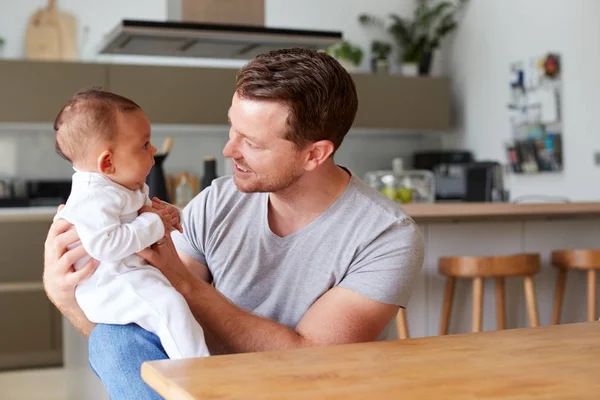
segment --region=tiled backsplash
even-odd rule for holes
[[[0,126],[0,176],[6,176],[27,179],[45,179],[68,178],[72,173],[72,167],[56,154],[54,146],[54,134],[50,125],[31,125],[20,124],[12,126]],[[335,158],[338,164],[348,167],[356,174],[362,177],[366,171],[380,169],[391,169],[391,159],[398,156],[405,157],[405,166],[410,167],[410,156],[416,150],[437,149],[441,148],[441,138],[435,134],[413,134],[369,131],[359,132],[352,131],[345,139]],[[175,173],[186,170],[201,176],[203,172],[203,159],[210,155],[217,159],[217,173],[222,176],[225,172],[225,162],[221,152],[228,138],[228,127],[180,127],[154,126],[152,142],[160,149],[165,138],[170,135],[174,136],[172,151],[164,165],[166,173]]]

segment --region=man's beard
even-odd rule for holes
[[[252,178],[247,180],[243,180],[234,175],[234,182],[239,191],[246,193],[252,193],[263,192],[270,193],[279,192],[288,188],[294,184],[300,179],[301,175],[298,174],[291,168],[286,171],[280,173],[275,176],[271,176],[265,179],[256,179],[256,175]]]

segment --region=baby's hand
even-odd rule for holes
[[[173,224],[172,220],[172,216],[167,212],[162,209],[160,209],[148,206],[144,206],[138,210],[138,215],[139,215],[145,212],[149,212],[157,214],[163,222],[166,232],[170,232],[178,228]]]
[[[164,202],[155,197],[152,201],[153,208],[156,209],[166,223],[165,224],[165,228],[168,228],[168,231],[178,230],[179,232],[183,233],[183,229],[181,225],[180,214],[179,209],[172,205]],[[167,227],[167,223],[170,225]]]

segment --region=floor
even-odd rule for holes
[[[67,397],[64,382],[64,372],[62,368],[49,368],[45,369],[0,372],[0,400],[65,400]]]

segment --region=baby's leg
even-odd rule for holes
[[[78,297],[81,307],[92,322],[111,324],[122,324],[135,323],[158,336],[166,352],[171,359],[202,357],[209,355],[204,336],[203,330],[192,314],[184,298],[172,287],[168,281],[158,270],[150,269],[140,269],[116,276],[110,281],[101,286],[96,287],[94,291]]]

